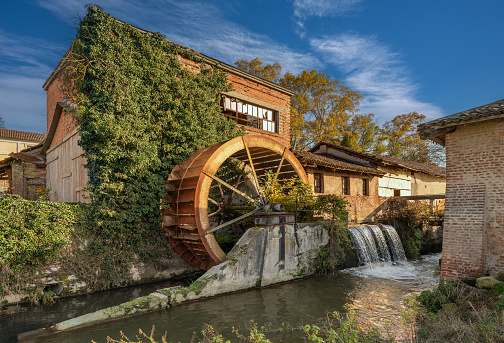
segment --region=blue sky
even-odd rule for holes
[[[428,120],[465,110],[504,98],[504,19],[504,1],[432,0],[415,1],[393,0],[198,0],[105,0],[95,3],[114,16],[144,29],[162,32],[168,39],[230,64],[242,58],[251,59],[258,57],[266,63],[279,62],[285,71],[296,73],[313,68],[330,75],[364,96],[359,107],[360,113],[374,113],[381,123],[399,114],[415,111],[425,114]],[[9,129],[39,132],[46,132],[46,100],[42,85],[69,46],[76,33],[76,18],[83,15],[86,0],[17,0],[3,2],[0,14],[0,115]]]

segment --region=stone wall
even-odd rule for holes
[[[8,304],[13,304],[21,302],[28,302],[33,296],[32,292],[37,289],[50,290],[56,295],[61,296],[71,296],[83,294],[93,293],[100,290],[114,288],[107,279],[95,280],[88,280],[78,275],[72,263],[65,259],[59,262],[44,265],[41,269],[22,289],[27,290],[23,293],[16,293],[0,296],[0,304],[3,300]],[[189,264],[177,255],[173,255],[170,259],[166,259],[155,262],[144,262],[138,259],[129,264],[129,271],[125,273],[124,278],[129,278],[130,282],[120,285],[123,287],[129,285],[162,281],[194,274],[200,271]]]
[[[46,187],[46,169],[44,165],[37,165],[33,163],[16,160],[11,163],[11,169],[9,173],[10,189],[10,194],[18,195],[29,200],[37,200],[38,196],[37,191]]]
[[[442,267],[442,275],[447,278],[459,279],[477,277],[495,272],[504,270],[504,126],[504,122],[501,118],[457,127],[456,131],[446,136],[447,165],[447,180]]]

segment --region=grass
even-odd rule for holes
[[[503,312],[504,302],[501,294],[492,291],[479,289],[472,287],[460,282],[449,282],[447,287],[447,282],[440,282],[440,286],[431,293],[436,301],[428,302],[424,293],[423,300],[428,306],[417,312],[419,326],[417,332],[417,342],[427,343],[434,342],[504,342],[504,321]],[[436,302],[440,305],[436,309],[432,304]],[[418,298],[422,302],[422,295]]]

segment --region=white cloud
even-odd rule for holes
[[[357,9],[362,0],[293,0],[294,16],[294,20],[298,26],[295,32],[302,38],[306,36],[305,22],[309,17],[333,17],[340,16]]]
[[[283,70],[296,73],[306,69],[317,67],[321,65],[320,61],[311,55],[294,51],[284,44],[274,41],[267,36],[251,32],[239,24],[226,19],[223,12],[224,7],[218,5],[219,2],[212,3],[194,0],[183,1],[169,0],[162,0],[146,3],[136,0],[104,0],[99,4],[105,11],[122,20],[144,29],[163,33],[170,40],[227,63],[232,64],[241,58],[252,59],[257,57],[266,63],[273,63],[278,62],[283,66]],[[63,19],[68,20],[78,8],[82,16],[84,6],[89,0],[39,0],[39,5],[53,12]]]
[[[0,108],[2,112],[0,116],[4,119],[6,128],[11,129],[41,133],[46,132],[46,95],[42,88],[45,78],[30,77],[17,74],[0,73]]]
[[[57,44],[45,40],[13,35],[4,31],[0,30],[0,71],[18,72],[22,75],[39,76],[48,76],[55,66],[54,61],[58,61],[63,55],[65,51],[63,47]]]
[[[310,17],[338,16],[348,12],[356,9],[358,4],[362,2],[362,0],[293,0],[294,11],[294,15],[301,19],[306,19]]]
[[[42,85],[66,50],[61,46],[49,41],[16,35],[0,30],[0,115],[3,119],[7,128],[11,129],[36,132],[46,132],[46,98]]]
[[[390,48],[378,42],[376,38],[371,36],[365,37],[353,34],[343,34],[337,36],[311,40],[310,44],[315,51],[322,54],[327,62],[333,64],[346,75],[345,80],[346,85],[365,96],[360,106],[360,111],[364,113],[373,112],[383,121],[391,120],[395,115],[416,111],[423,114],[430,118],[442,116],[441,110],[435,105],[419,101],[416,96],[417,86],[411,79],[407,68],[398,53],[392,52]]]

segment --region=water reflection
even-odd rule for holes
[[[280,285],[217,297],[209,300],[186,304],[161,311],[64,333],[56,336],[39,338],[36,342],[89,342],[93,339],[97,342],[106,342],[107,335],[118,340],[120,330],[132,338],[137,334],[139,328],[148,333],[153,325],[155,326],[158,340],[166,330],[168,342],[189,342],[194,332],[198,332],[205,328],[205,324],[210,324],[228,339],[236,340],[231,328],[238,328],[243,333],[249,328],[251,319],[259,325],[271,324],[273,328],[279,327],[286,322],[293,326],[324,321],[328,312],[346,312],[350,309],[355,309],[359,325],[363,327],[380,327],[382,332],[388,332],[387,328],[397,328],[401,320],[402,302],[409,293],[425,288],[436,278],[433,271],[435,266],[435,259],[421,262],[394,266],[384,266],[380,269],[374,270],[365,267],[355,268],[329,276],[318,276]],[[293,342],[302,341],[302,333],[298,331],[269,332],[266,336],[275,342]]]

